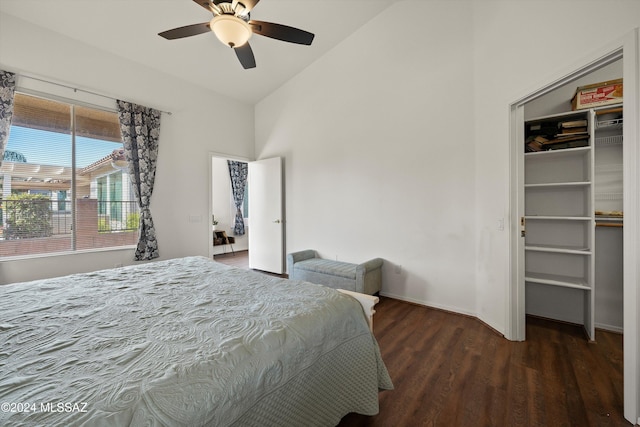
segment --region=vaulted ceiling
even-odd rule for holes
[[[159,32],[186,25],[209,21],[213,15],[191,0],[0,0],[0,12],[11,15],[97,48],[145,65],[164,73],[247,103],[255,103],[277,88],[327,52],[387,7],[401,4],[400,0],[261,0],[251,12],[251,19],[279,23],[303,29],[316,34],[312,46],[292,44],[256,35],[250,41],[257,64],[255,69],[244,70],[232,50],[219,42],[212,32],[187,38],[169,41],[157,36]]]

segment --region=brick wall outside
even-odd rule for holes
[[[77,199],[77,227],[76,246],[77,250],[112,247],[131,245],[136,245],[138,240],[138,231],[110,232],[98,232],[98,211],[96,199]],[[45,238],[6,240],[0,240],[0,257],[21,256],[26,255],[68,251],[72,250],[71,243],[71,234],[67,235],[57,235]]]

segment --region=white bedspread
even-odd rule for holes
[[[355,300],[327,287],[286,280],[225,266],[203,257],[191,257],[0,287],[0,425],[120,426],[333,425],[347,412],[377,413],[378,388],[393,388],[361,308]]]

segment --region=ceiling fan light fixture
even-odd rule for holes
[[[210,27],[218,39],[224,44],[231,47],[239,47],[247,43],[252,34],[251,26],[244,20],[229,14],[223,14],[214,17],[210,22]]]

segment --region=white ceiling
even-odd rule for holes
[[[157,36],[159,32],[186,25],[209,21],[213,15],[191,0],[0,0],[0,11],[101,49],[244,102],[256,103],[317,59],[383,10],[399,0],[262,0],[252,11],[250,18],[292,26],[314,33],[315,37],[312,46],[292,44],[256,35],[250,41],[258,67],[244,71],[232,50],[219,42],[212,33],[169,41]]]

